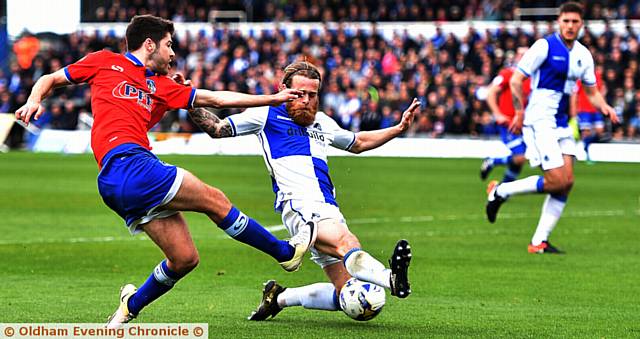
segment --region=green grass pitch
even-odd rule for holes
[[[388,295],[385,309],[375,320],[364,323],[352,321],[340,312],[311,311],[298,307],[283,310],[276,318],[263,322],[250,322],[244,319],[258,303],[263,282],[274,278],[287,287],[325,281],[322,271],[308,259],[298,273],[285,273],[270,257],[242,244],[229,239],[202,215],[186,214],[201,257],[201,265],[165,296],[143,310],[137,322],[206,322],[212,337],[312,337],[316,338],[483,337],[586,337],[601,338],[640,337],[640,164],[577,163],[576,183],[565,212],[550,240],[568,253],[563,256],[529,255],[525,249],[535,228],[543,199],[541,195],[518,196],[504,205],[495,225],[484,220],[485,185],[478,177],[479,160],[334,157],[330,159],[331,173],[343,213],[365,249],[385,263],[397,239],[407,238],[413,246],[413,259],[410,271],[413,294],[403,301]],[[128,282],[140,285],[163,256],[151,241],[129,235],[118,216],[103,204],[96,187],[97,166],[90,155],[71,156],[17,152],[0,155],[0,322],[103,322],[116,307],[119,287]],[[272,211],[273,194],[261,157],[186,156],[162,156],[163,160],[190,170],[206,182],[222,189],[239,208],[266,226],[280,225],[279,215]],[[286,230],[274,231],[279,238],[287,237]],[[497,168],[492,175],[498,179],[503,169]],[[523,175],[538,173],[528,168]]]

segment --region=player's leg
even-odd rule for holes
[[[546,197],[542,207],[541,214],[536,230],[528,247],[529,253],[563,253],[552,245],[547,241],[550,235],[559,220],[566,205],[569,193],[573,185],[573,167],[575,159],[572,155],[564,155],[564,166],[557,170],[561,169],[565,184],[563,191],[548,194]]]
[[[290,307],[301,306],[307,309],[334,311],[340,310],[340,307],[338,298],[339,292],[342,287],[350,277],[342,262],[336,261],[322,268],[331,282],[332,283],[316,283],[304,286],[287,288],[280,285],[274,280],[267,281],[264,286],[262,299],[260,304],[256,310],[255,309],[247,319],[257,321],[265,320],[270,317],[275,317],[283,308]]]
[[[547,193],[560,194],[564,192],[569,184],[568,178],[565,174],[564,165],[563,152],[560,145],[556,129],[548,128],[538,128],[535,130],[530,127],[523,128],[523,136],[527,146],[527,157],[530,161],[532,166],[541,166],[544,171],[544,176],[536,175],[511,182],[498,184],[492,181],[488,190],[488,196],[486,208],[487,217],[490,222],[495,222],[500,205],[505,202],[507,198],[513,195],[532,193]]]
[[[283,265],[286,270],[291,271],[296,270],[301,262],[304,254],[313,243],[316,231],[313,222],[301,228],[299,232],[287,242],[276,238],[256,221],[243,213],[233,206],[223,192],[202,182],[192,174],[185,171],[184,177],[177,193],[173,199],[162,208],[171,210],[194,211],[204,213],[231,237],[262,251],[270,255]]]
[[[507,131],[508,135],[508,141],[505,145],[510,149],[511,153],[511,157],[506,170],[503,177],[502,182],[511,182],[516,180],[520,174],[523,166],[526,161],[525,153],[526,149],[526,146],[523,139],[521,135],[516,135]]]
[[[407,297],[411,292],[408,277],[408,268],[411,258],[410,246],[405,240],[401,240],[395,247],[390,260],[390,268],[386,268],[381,262],[362,249],[357,237],[350,232],[346,224],[337,219],[326,219],[318,222],[318,236],[315,247],[318,251],[336,258],[341,258],[348,273],[352,276],[362,281],[370,282],[391,290],[392,295],[402,298]]]
[[[512,153],[507,156],[497,157],[488,157],[483,160],[480,167],[480,174],[481,180],[485,180],[495,166],[505,166],[509,165],[512,161]],[[501,138],[503,143],[509,147],[510,139],[508,129],[506,126],[499,125],[498,128],[500,132]]]
[[[198,252],[191,238],[186,222],[180,213],[176,213],[167,217],[153,220],[140,226],[149,237],[163,252],[166,258],[156,266],[146,281],[136,290],[134,285],[126,285],[121,292],[121,304],[107,324],[108,328],[117,328],[135,318],[143,308],[169,291],[175,284],[179,280],[196,267],[199,261]]]

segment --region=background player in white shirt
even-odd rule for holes
[[[526,156],[534,167],[540,166],[544,172],[544,176],[533,176],[508,183],[490,183],[486,213],[490,222],[495,222],[499,207],[511,195],[527,193],[547,193],[536,231],[528,247],[528,253],[560,253],[561,251],[549,244],[548,237],[560,218],[574,181],[573,166],[575,159],[575,142],[568,124],[569,101],[578,79],[582,81],[586,93],[591,103],[614,122],[618,121],[615,110],[605,102],[603,97],[596,87],[593,58],[587,48],[577,41],[578,34],[583,25],[583,10],[580,4],[573,2],[567,2],[560,7],[558,20],[559,31],[535,42],[523,57],[510,81],[516,114],[510,128],[514,132],[522,132],[527,147]],[[531,92],[526,110],[523,115],[523,94],[522,85],[525,77],[532,77]]]
[[[335,121],[318,110],[318,94],[321,84],[321,75],[315,66],[306,62],[296,62],[286,67],[280,89],[289,88],[300,90],[304,94],[298,99],[281,106],[250,109],[222,120],[202,108],[190,113],[193,121],[212,137],[217,138],[251,134],[257,134],[263,149],[265,163],[271,176],[276,197],[275,208],[282,213],[282,220],[291,235],[296,234],[299,227],[309,222],[317,223],[318,233],[312,253],[312,260],[322,267],[331,283],[320,283],[294,288],[284,288],[272,280],[265,284],[262,301],[257,310],[250,315],[249,320],[264,320],[277,314],[284,307],[301,305],[310,309],[339,310],[337,295],[344,284],[351,276],[388,288],[395,297],[404,298],[411,293],[407,273],[411,257],[410,247],[405,239],[399,241],[390,260],[390,269],[363,250],[356,236],[350,232],[335,200],[335,190],[331,181],[327,164],[327,148],[331,146],[354,153],[358,153],[378,147],[407,130],[420,103],[416,98],[404,113],[398,125],[385,129],[355,133],[340,128]]]

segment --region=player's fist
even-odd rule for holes
[[[283,89],[283,90],[275,94],[271,95],[271,104],[272,106],[276,106],[286,102],[290,102],[302,96],[303,94],[300,90],[290,89]]]
[[[513,133],[518,135],[521,134],[523,124],[524,114],[522,111],[516,111],[516,112],[513,118],[512,122],[509,127],[509,132]]]
[[[187,86],[191,86],[191,80],[187,80],[182,73],[175,73],[172,77],[172,78],[176,83],[181,84]]]
[[[26,103],[15,112],[15,119],[22,121],[28,125],[29,122],[32,116],[34,117],[34,120],[38,120],[44,111],[44,107],[42,106],[40,102],[36,102],[29,99]]]

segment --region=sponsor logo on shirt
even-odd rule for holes
[[[307,130],[303,128],[299,127],[289,127],[288,131],[287,129],[287,133],[289,136],[300,137],[307,137],[324,142],[326,140],[325,139],[324,135],[313,130]]]
[[[552,56],[553,61],[554,60],[560,61],[564,61],[567,59],[563,56],[559,56],[556,55]]]
[[[138,104],[150,112],[151,112],[152,108],[153,101],[150,96],[150,94],[127,83],[127,81],[121,81],[112,91],[112,95],[116,98],[131,100],[136,100]]]

